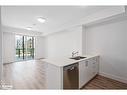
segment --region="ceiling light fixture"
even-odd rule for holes
[[[32,30],[32,27],[28,27],[25,29],[29,30]]]
[[[43,23],[47,20],[46,19],[42,17],[38,17],[37,19],[39,22]]]

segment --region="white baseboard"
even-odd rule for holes
[[[120,77],[113,75],[102,72],[98,74],[101,75],[105,77],[113,79],[127,84],[127,79],[124,79]]]

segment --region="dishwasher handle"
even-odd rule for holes
[[[76,68],[73,66],[68,70],[74,70]]]
[[[64,71],[71,70],[75,70],[73,69],[78,68],[78,64],[74,64],[64,67]]]

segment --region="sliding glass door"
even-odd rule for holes
[[[16,61],[20,61],[24,59],[23,56],[24,58],[23,45],[23,41],[24,43],[23,38],[23,36],[17,35],[15,36],[16,50]]]
[[[26,39],[26,50],[25,55],[26,53],[25,57],[26,55],[26,59],[30,60],[28,59],[34,59],[34,37],[27,36]]]
[[[35,42],[35,37],[29,36],[16,35],[15,37],[16,49],[16,61],[29,60],[34,59],[34,54],[35,56],[34,50],[35,52],[35,46],[34,48],[35,44],[34,46]]]

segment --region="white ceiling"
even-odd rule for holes
[[[30,26],[34,27],[32,29],[33,31],[37,31],[41,32],[45,34],[49,34],[56,30],[57,29],[59,29],[64,25],[72,21],[85,18],[86,17],[99,11],[101,11],[105,9],[110,6],[3,6],[2,9],[2,23],[5,27],[6,26],[17,28],[21,28],[25,29],[26,27],[30,27]],[[35,19],[40,16],[46,18],[46,22],[44,23],[40,23]],[[37,25],[32,25],[35,24]]]

